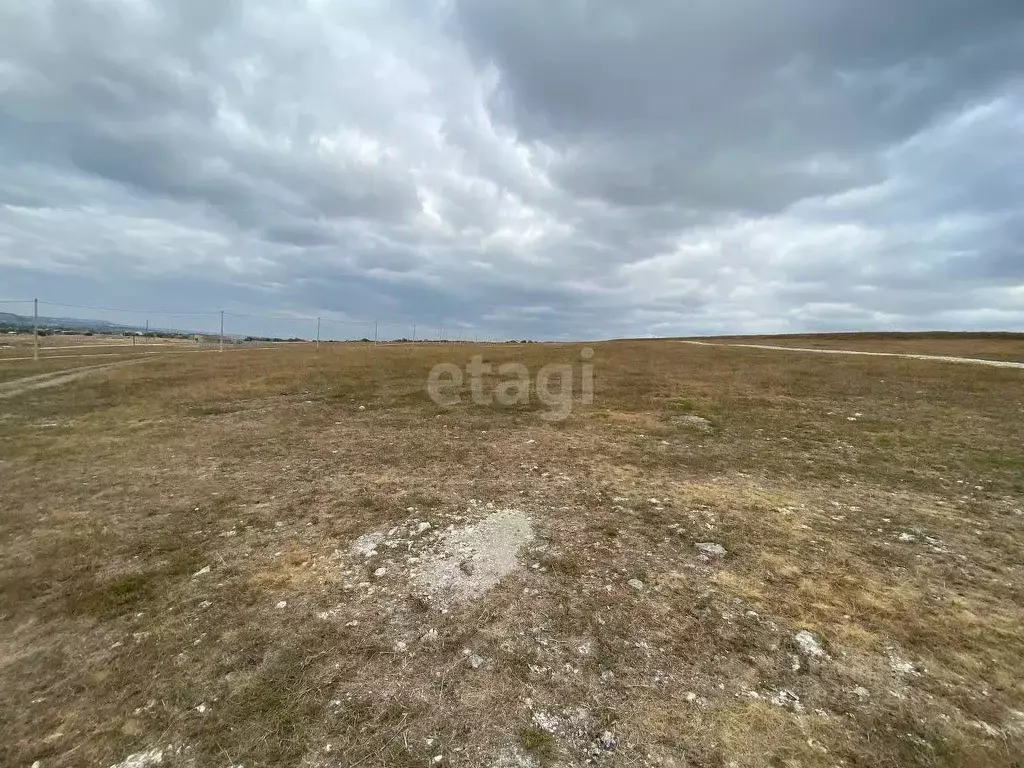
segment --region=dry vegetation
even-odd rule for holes
[[[885,358],[842,358],[650,341],[595,345],[596,396],[563,422],[545,422],[541,405],[438,407],[423,394],[427,372],[436,361],[466,362],[475,351],[494,361],[578,363],[579,346],[327,346],[171,355],[94,374],[66,385],[0,400],[0,536],[0,766],[111,766],[128,758],[174,766],[486,766],[547,765],[802,766],[1019,766],[1024,745],[1024,628],[1020,544],[1024,518],[1024,376],[1021,371]],[[434,532],[487,515],[489,504],[530,514],[536,534],[519,555],[523,566],[478,599],[449,603],[426,600],[410,585],[404,553],[383,548],[367,561],[349,551],[357,536],[430,521]],[[698,541],[724,545],[723,557],[703,555]],[[796,639],[802,630],[820,644],[820,652]]]
[[[4,335],[0,335],[0,384],[34,376],[69,370],[73,368],[99,365],[171,352],[191,352],[197,348],[194,342],[153,338],[137,339],[111,335],[53,335],[40,337],[38,359],[34,359],[33,338],[31,334]]]
[[[148,351],[165,351],[172,348],[195,348],[195,342],[187,339],[168,339],[153,337],[134,337],[117,334],[96,334],[92,335],[74,334],[52,334],[39,336],[39,354],[44,357],[55,357],[72,355],[79,356],[112,353],[124,354]],[[32,333],[0,334],[0,359],[32,357],[34,343]]]

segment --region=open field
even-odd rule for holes
[[[703,337],[696,340],[729,343],[747,343],[804,348],[839,349],[874,352],[903,353],[974,358],[1024,362],[1024,333],[958,333],[932,332],[928,333],[831,333],[796,335]]]
[[[29,334],[0,337],[0,384],[27,377],[54,372],[131,360],[141,360],[148,356],[209,351],[214,345],[208,344],[201,346],[192,340],[149,338],[137,338],[134,344],[130,337],[107,335],[82,336],[60,335],[41,337],[38,361],[33,357],[33,337]],[[227,348],[237,352],[238,347],[229,341]]]
[[[149,338],[133,338],[116,335],[50,335],[39,337],[39,356],[44,359],[59,358],[79,358],[89,356],[101,356],[105,357],[175,349],[194,349],[198,345],[192,340]],[[0,335],[0,363],[11,360],[21,361],[33,357],[33,339],[32,334]]]
[[[133,337],[120,334],[103,334],[95,333],[91,335],[79,334],[60,334],[40,335],[39,344],[41,352],[51,352],[64,351],[70,348],[93,348],[98,347],[117,348],[147,346],[152,347],[181,346],[195,346],[194,341],[187,339],[168,339],[156,337]],[[30,333],[0,335],[0,348],[7,352],[31,353],[33,345],[33,337]]]
[[[817,356],[650,341],[594,344],[594,399],[554,422],[538,399],[516,406],[472,404],[466,380],[459,405],[437,406],[423,391],[432,364],[519,361],[535,373],[546,363],[570,363],[580,388],[581,345],[381,346],[347,344],[169,355],[89,375],[68,384],[0,400],[0,691],[0,766],[31,766],[163,766],[696,766],[1020,766],[1024,747],[1024,423],[1024,371],[890,358]],[[992,340],[992,354],[1017,354],[1017,342]],[[908,341],[903,352],[930,352]]]

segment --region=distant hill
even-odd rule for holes
[[[24,324],[25,318],[19,315],[4,312],[0,312],[0,325],[9,325],[7,326],[15,325],[19,326]]]
[[[141,331],[141,327],[114,323],[108,321],[73,318],[40,316],[38,320],[38,328],[45,330],[64,330],[108,332]],[[32,317],[4,312],[0,312],[0,328],[10,330],[31,329],[36,321]]]

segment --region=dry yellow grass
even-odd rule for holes
[[[579,345],[337,345],[165,356],[0,402],[0,486],[3,490],[0,647],[0,765],[113,765],[132,753],[164,747],[164,765],[388,766],[491,765],[514,754],[535,764],[583,765],[597,735],[609,730],[617,742],[598,757],[601,765],[1017,766],[1024,742],[1024,606],[1019,545],[1024,518],[1024,373],[899,359],[801,356],[650,341],[595,344],[595,399],[562,422],[546,422],[540,404],[438,407],[422,389],[431,365],[481,354],[491,362],[579,363]],[[525,509],[537,523],[527,563],[481,599],[442,612],[418,599],[394,567],[373,592],[351,584],[374,580],[345,559],[353,538],[418,517],[441,527],[471,509],[471,499]],[[814,633],[829,658],[807,657],[794,637],[800,629]],[[725,558],[701,558],[694,542],[724,544]],[[560,723],[554,734],[537,726],[537,712]],[[682,417],[708,418],[713,429],[703,432]],[[487,661],[474,670],[464,648]],[[437,641],[419,642],[429,627]]]

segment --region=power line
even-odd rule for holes
[[[431,323],[423,323],[421,319],[412,319],[385,321],[350,319],[344,320],[321,316],[301,314],[280,314],[276,313],[256,314],[219,310],[172,311],[164,309],[134,309],[51,301],[39,299],[37,305],[96,312],[105,312],[139,316],[151,316],[204,318],[225,317],[242,318],[257,321],[282,322],[304,322],[353,328],[368,329],[372,324],[377,328],[396,328],[411,329],[413,338],[417,338],[417,327],[430,327]],[[0,304],[11,305],[31,305],[36,300],[30,299],[21,300],[7,299],[0,300]],[[476,326],[458,323],[454,326],[459,330],[460,338],[464,338],[466,333],[475,332]],[[443,339],[445,334],[445,325],[442,325],[438,337]],[[429,338],[429,334],[424,334],[423,339]]]
[[[368,320],[350,320],[344,321],[327,318],[322,318],[323,322],[339,325],[371,325],[376,321]]]
[[[264,320],[262,319],[279,320],[291,320],[312,321],[318,319],[314,316],[294,315],[256,315],[229,311],[225,310],[224,315],[229,316],[243,318]]]
[[[174,312],[162,310],[150,310],[126,309],[62,303],[43,300],[39,300],[39,304],[44,304],[50,306],[98,311],[115,312],[134,314],[157,314],[179,316],[217,315],[218,311],[206,311]]]
[[[276,315],[266,314],[258,315],[228,311],[224,311],[226,316],[259,320],[307,321],[312,322],[318,321],[339,325],[366,325],[373,324],[374,320],[336,320],[328,317],[308,315]],[[402,325],[402,323],[392,323],[392,325]],[[406,326],[412,323],[405,323]]]

